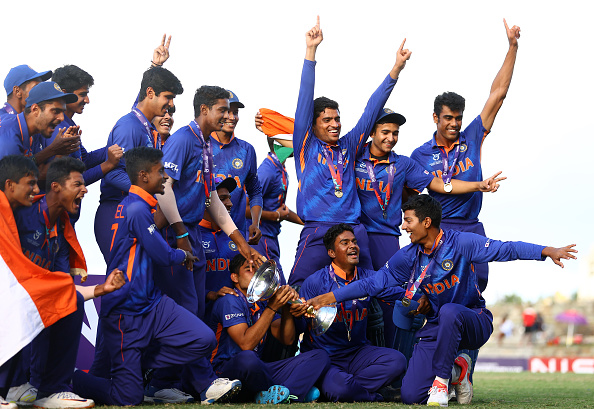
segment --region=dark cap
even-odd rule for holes
[[[222,188],[226,188],[229,192],[230,193],[234,191],[237,187],[237,183],[235,179],[233,177],[229,177],[223,180],[222,179],[217,177],[215,180],[216,185],[216,189]]]
[[[27,65],[19,65],[11,69],[7,75],[4,81],[4,87],[6,91],[7,95],[13,92],[13,86],[19,86],[26,82],[38,78],[42,82],[48,80],[52,75],[52,71],[37,72],[33,69]]]
[[[43,82],[39,84],[32,88],[26,100],[26,107],[30,107],[34,104],[37,104],[43,101],[47,101],[60,98],[64,99],[67,105],[68,104],[78,101],[78,96],[74,94],[70,93],[64,93],[58,84],[54,82],[51,81],[47,82]]]
[[[238,107],[241,108],[245,108],[244,104],[240,102],[237,96],[232,91],[228,90],[227,90],[229,93],[229,102],[230,104],[234,103],[238,104]]]
[[[395,123],[399,125],[399,126],[403,125],[406,121],[405,117],[403,115],[399,114],[388,108],[384,108],[376,121],[376,123],[380,121],[381,119],[382,123]]]

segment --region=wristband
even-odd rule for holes
[[[278,214],[278,218],[277,216],[276,222],[280,222],[281,218],[280,212],[278,211],[275,212]]]
[[[177,236],[176,235],[176,239],[181,239],[187,237],[189,234],[190,233],[186,232],[184,234]]]
[[[151,60],[151,64],[155,66],[160,67],[162,66],[162,64],[158,64]]]
[[[278,311],[273,309],[268,305],[266,305],[266,308],[268,308],[274,312],[276,314],[278,314]]]

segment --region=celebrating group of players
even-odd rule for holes
[[[10,229],[17,229],[23,258],[48,271],[44,291],[64,306],[61,316],[0,367],[1,409],[30,404],[45,408],[89,408],[96,402],[112,405],[224,401],[232,398],[262,403],[309,402],[321,397],[331,401],[377,401],[391,398],[390,385],[401,379],[401,401],[447,407],[450,390],[460,403],[470,403],[472,397],[471,370],[477,351],[492,333],[492,318],[481,295],[487,284],[489,261],[550,258],[557,264],[573,255],[573,246],[556,248],[487,239],[478,217],[484,192],[497,191],[500,172],[482,181],[480,150],[510,85],[521,29],[504,23],[510,47],[482,112],[461,132],[464,98],[450,91],[435,98],[433,137],[407,157],[392,152],[406,118],[384,106],[412,53],[401,44],[393,67],[370,99],[356,126],[342,138],[338,103],[324,97],[314,99],[315,53],[323,38],[319,22],[306,34],[306,52],[295,119],[262,108],[255,117],[256,127],[269,136],[292,134],[292,141],[269,139],[270,151],[258,169],[254,147],[234,135],[242,104],[235,93],[217,86],[200,86],[194,95],[194,120],[172,133],[175,96],[184,93],[180,81],[162,65],[168,59],[170,38],[156,49],[131,111],[117,121],[104,148],[88,153],[81,144],[80,131],[72,117],[83,112],[94,78],[74,64],[40,73],[23,64],[11,69],[4,83],[8,97],[0,115],[0,208]],[[86,277],[86,263],[74,229],[87,186],[101,179],[101,196],[95,219],[95,237],[108,266],[105,283],[93,287],[77,285],[64,272]],[[291,273],[268,301],[248,302],[247,289],[255,270],[268,258],[280,262],[279,232],[282,220],[304,225]],[[88,372],[74,369],[84,312],[83,301],[102,295],[94,363]],[[427,317],[410,360],[393,347],[397,330],[392,317],[408,320],[421,313]],[[333,324],[324,334],[316,333],[308,307],[335,303],[338,311]],[[283,163],[294,154],[298,181],[296,214],[285,205],[289,179]],[[374,302],[383,315],[384,337],[373,345],[367,339],[367,318]],[[410,235],[411,245],[399,249],[400,225]],[[298,355],[292,349],[302,333]],[[417,194],[427,187],[431,195]]]

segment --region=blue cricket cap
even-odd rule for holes
[[[237,181],[232,177],[228,177],[224,179],[220,177],[216,177],[215,180],[216,185],[216,189],[221,188],[226,188],[229,192],[230,193],[234,191],[237,187]]]
[[[406,121],[405,117],[403,115],[399,114],[388,108],[384,108],[376,121],[376,123],[382,120],[382,123],[395,123],[399,125],[399,126],[403,125]]]
[[[52,75],[52,71],[37,72],[27,65],[20,65],[12,68],[9,72],[4,81],[4,87],[6,91],[7,95],[13,92],[13,86],[19,86],[26,82],[38,78],[42,82],[50,79]]]
[[[39,103],[45,101],[61,98],[65,100],[66,104],[74,103],[78,100],[78,96],[74,94],[70,93],[64,93],[57,83],[51,81],[47,82],[43,82],[39,84],[32,88],[26,101],[26,108]]]
[[[230,104],[234,103],[238,104],[238,107],[241,108],[245,108],[244,104],[240,102],[237,96],[232,91],[228,90],[227,90],[229,93],[229,102]]]

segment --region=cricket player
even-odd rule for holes
[[[29,66],[24,64],[12,68],[4,79],[4,86],[7,96],[7,101],[0,111],[0,120],[2,120],[8,115],[18,115],[24,111],[26,104],[26,100],[30,91],[34,86],[51,78],[52,74],[51,70],[41,72],[37,72]]]

